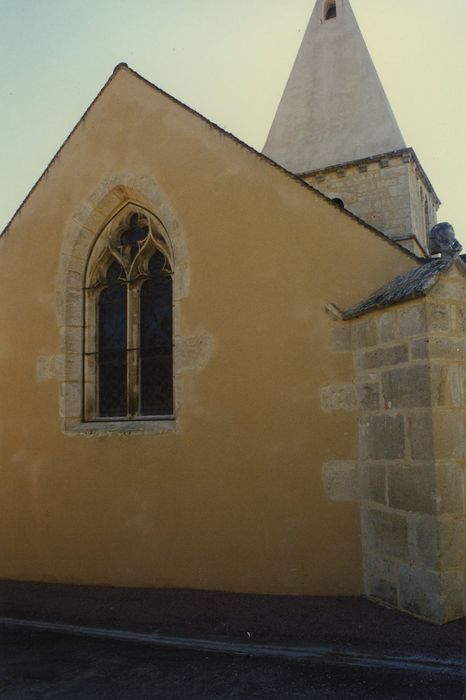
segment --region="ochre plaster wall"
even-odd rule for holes
[[[0,578],[104,585],[165,586],[266,593],[336,595],[361,592],[359,512],[357,504],[332,503],[323,490],[321,465],[330,459],[351,459],[357,457],[357,418],[345,412],[326,414],[320,410],[320,386],[352,381],[350,353],[329,353],[331,325],[323,309],[329,301],[345,308],[415,263],[409,257],[294,180],[123,69],[118,72],[36,188],[0,242],[2,268],[0,320],[3,335],[1,346]],[[92,202],[108,182],[150,180],[169,202],[181,233],[190,281],[175,310],[178,335],[210,337],[212,350],[205,366],[185,372],[175,431],[164,434],[67,435],[59,411],[60,376],[42,360],[62,353],[60,256],[66,233],[82,220],[83,206],[93,218]]]

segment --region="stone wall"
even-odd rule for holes
[[[304,179],[330,198],[343,200],[344,207],[395,240],[399,240],[414,253],[423,255],[427,246],[427,233],[436,222],[436,213],[439,203],[412,154],[411,149],[389,156],[384,156],[317,171],[306,175]]]
[[[359,453],[356,459],[346,462],[331,462],[324,465],[324,482],[329,496],[334,500],[359,500],[361,504],[361,524],[364,588],[366,596],[438,623],[465,616],[466,525],[464,476],[465,466],[466,369],[466,289],[463,278],[453,273],[435,286],[428,298],[410,302],[383,312],[376,312],[362,320],[341,323],[334,331],[335,351],[352,350],[354,365],[354,383],[323,388],[321,394],[322,409],[326,411],[350,410],[359,413]]]

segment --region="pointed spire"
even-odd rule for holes
[[[368,51],[350,4],[349,0],[317,0],[308,26],[266,142],[263,153],[298,175],[321,168],[405,148],[405,143]]]

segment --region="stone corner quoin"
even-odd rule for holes
[[[323,467],[323,477],[327,495],[334,501],[350,500],[360,502],[364,592],[370,598],[438,623],[465,617],[466,529],[465,497],[466,431],[466,287],[464,279],[454,274],[440,281],[425,298],[413,300],[348,321],[332,321],[332,352],[352,353],[353,376],[348,384],[322,387],[321,405],[323,412],[350,411],[355,414],[359,430],[358,453],[352,460],[328,462]]]

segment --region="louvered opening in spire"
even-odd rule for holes
[[[331,1],[327,2],[325,10],[325,20],[329,20],[337,17],[336,1]]]

